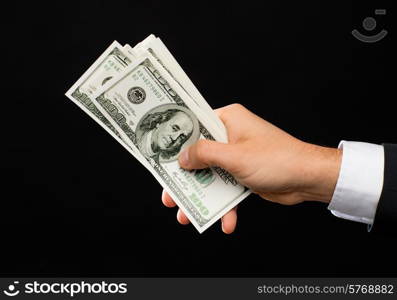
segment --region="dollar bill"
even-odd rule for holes
[[[121,72],[106,83],[91,96],[100,112],[107,118],[122,138],[133,150],[135,156],[146,161],[147,168],[158,181],[170,194],[195,227],[201,233],[215,222],[224,214],[245,198],[251,192],[236,181],[229,173],[222,169],[217,167],[200,170],[187,171],[180,168],[178,161],[179,153],[186,147],[202,139],[214,140],[217,133],[213,126],[207,126],[209,118],[197,104],[150,53],[143,53]]]
[[[114,41],[80,78],[66,93],[65,95],[70,99],[118,141],[122,146],[126,148],[129,152],[134,150],[126,143],[125,143],[115,127],[111,123],[100,111],[90,97],[102,86],[117,74],[122,72],[131,62],[133,59],[132,51],[129,55],[117,41]]]
[[[165,45],[160,39],[152,34],[132,49],[129,45],[125,45],[126,50],[137,53],[149,52],[162,66],[180,86],[196,103],[204,112],[209,118],[209,122],[214,122],[214,129],[217,133],[217,140],[224,142],[227,142],[227,135],[225,126],[195,86],[179,64]]]

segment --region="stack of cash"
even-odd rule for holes
[[[226,171],[218,167],[188,171],[181,168],[178,162],[178,155],[182,150],[200,139],[206,139],[227,142],[227,134],[224,125],[191,81],[161,40],[153,35],[151,35],[133,48],[128,44],[121,46],[116,40],[107,49],[67,92],[66,96],[82,109],[111,135],[150,172],[170,195],[200,233],[204,231],[242,200],[249,195],[250,191],[239,183]]]

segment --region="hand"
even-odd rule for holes
[[[218,166],[228,171],[242,184],[250,188],[253,192],[270,201],[288,205],[296,204],[305,201],[316,201],[327,202],[331,200],[338,176],[341,162],[341,150],[314,145],[299,140],[254,114],[239,104],[234,104],[215,110],[225,125],[228,135],[229,144],[202,139],[182,152],[179,157],[179,162],[182,168],[189,169],[200,169],[212,166]],[[236,207],[222,217],[222,230],[226,233],[233,233],[237,220]],[[162,200],[165,206],[172,207],[176,205],[167,192],[163,191]],[[182,211],[178,209],[177,218],[181,224],[188,224],[189,220]]]

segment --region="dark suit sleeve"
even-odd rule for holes
[[[393,235],[397,236],[397,144],[384,144],[385,163],[384,168],[384,180],[383,187],[375,216],[373,225],[368,227],[368,231],[378,234]]]

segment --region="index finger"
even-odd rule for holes
[[[163,189],[162,196],[162,200],[163,204],[167,207],[170,207],[171,208],[176,206],[176,204],[168,193]]]

